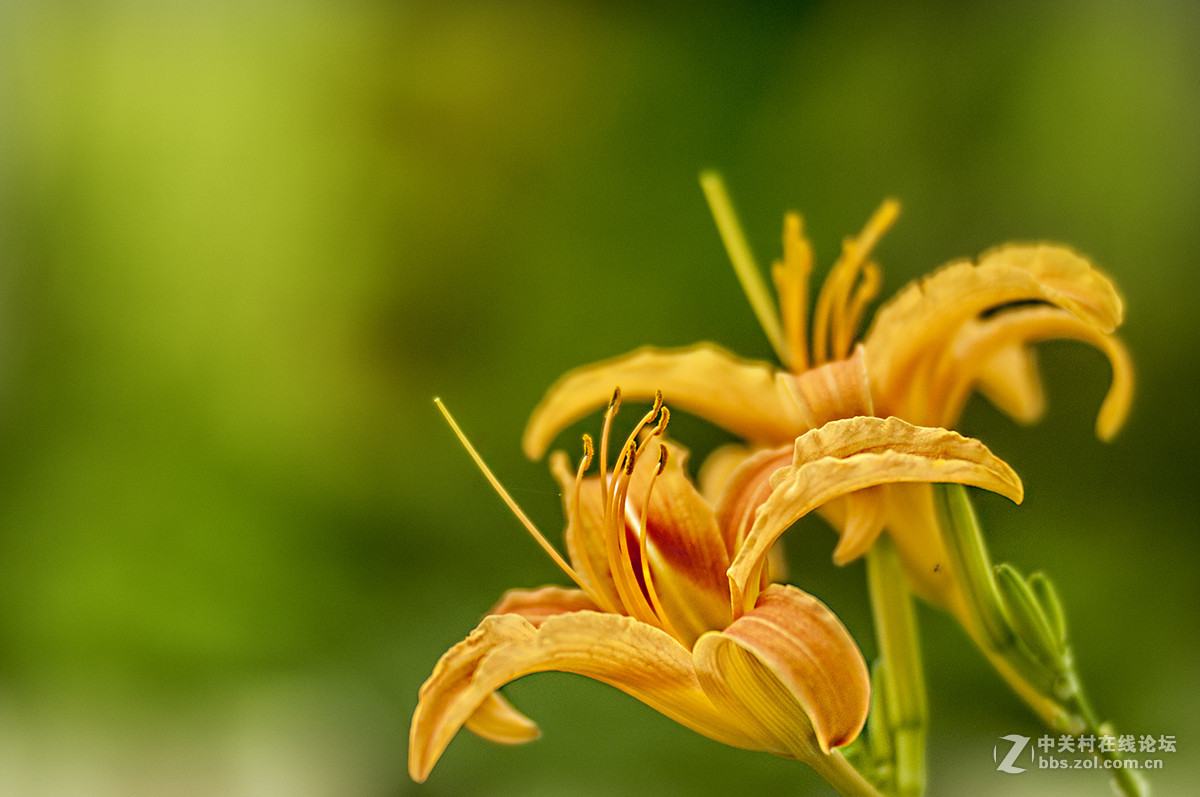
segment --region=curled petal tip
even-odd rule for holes
[[[816,756],[825,755],[858,737],[869,710],[870,684],[865,661],[848,631],[823,603],[793,586],[771,585],[761,594],[754,608],[722,632],[708,633],[697,642],[694,652],[698,677],[714,703],[760,733],[775,750],[811,763]]]

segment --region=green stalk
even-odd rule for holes
[[[928,722],[928,712],[917,625],[913,603],[898,555],[890,538],[883,534],[873,545],[867,556],[868,587],[882,663],[883,703],[886,720],[878,730],[889,735],[894,767],[895,786],[898,797],[917,797],[923,793],[925,784],[925,745]]]

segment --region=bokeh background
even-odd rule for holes
[[[433,408],[440,394],[527,512],[556,540],[562,517],[545,465],[523,460],[517,445],[527,412],[562,370],[644,344],[679,345],[708,338],[752,358],[771,354],[734,280],[695,180],[702,167],[722,170],[761,261],[776,256],[783,210],[802,210],[823,268],[885,195],[901,199],[905,213],[879,248],[887,294],[935,266],[1009,240],[1054,239],[1085,252],[1114,277],[1129,300],[1124,336],[1138,362],[1138,401],[1123,435],[1106,447],[1090,431],[1109,373],[1098,353],[1066,343],[1043,348],[1051,410],[1041,426],[1019,429],[979,402],[962,424],[1018,468],[1029,490],[1022,509],[980,498],[995,558],[1057,579],[1092,700],[1121,732],[1177,736],[1155,781],[1161,795],[1186,793],[1199,760],[1197,590],[1197,222],[1200,205],[1200,12],[1189,2],[915,3],[902,9],[863,2],[818,2],[705,9],[625,3],[213,2],[7,0],[0,8],[0,787],[4,795],[606,795],[827,794],[804,767],[700,739],[610,688],[568,675],[537,675],[510,686],[509,696],[543,725],[544,738],[521,748],[497,748],[463,733],[421,788],[406,775],[407,727],[420,682],[504,589],[563,580],[484,483]],[[997,774],[992,754],[999,735],[1042,731],[949,621],[922,611],[931,704],[930,794],[1107,794],[1100,772]],[[793,579],[822,595],[873,653],[861,566],[832,567],[833,535],[816,521],[789,535]],[[727,438],[679,415],[674,429],[701,453]]]

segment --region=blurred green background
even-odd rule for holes
[[[1196,221],[1200,200],[1200,12],[1189,2],[922,3],[887,9],[863,2],[819,2],[704,10],[622,4],[375,2],[7,2],[0,9],[0,787],[2,795],[686,795],[828,793],[804,767],[700,739],[612,689],[569,675],[540,675],[513,684],[508,695],[543,725],[544,739],[522,748],[495,747],[463,733],[423,787],[406,778],[407,727],[419,684],[505,588],[563,581],[482,480],[432,407],[439,394],[525,509],[557,540],[562,514],[545,465],[523,460],[517,445],[527,412],[562,370],[638,346],[711,339],[749,357],[771,356],[730,270],[695,179],[702,167],[722,170],[761,261],[776,256],[783,210],[802,210],[823,268],[885,195],[903,201],[903,218],[879,248],[887,295],[935,266],[1009,240],[1055,239],[1087,253],[1123,287],[1140,383],[1133,417],[1113,445],[1098,444],[1090,430],[1109,375],[1101,356],[1079,345],[1044,347],[1051,410],[1042,425],[1023,430],[974,403],[962,423],[1020,471],[1029,495],[1022,509],[980,498],[995,558],[1053,574],[1068,605],[1077,654],[1097,708],[1123,732],[1178,737],[1155,781],[1162,794],[1184,793],[1198,771],[1197,423]],[[930,794],[1107,794],[1098,772],[997,774],[992,756],[999,735],[1042,731],[944,616],[922,612],[932,709]],[[861,566],[832,567],[833,535],[816,522],[788,537],[794,580],[821,595],[873,652]],[[674,426],[700,453],[727,438],[680,416]]]

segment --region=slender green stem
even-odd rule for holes
[[[989,649],[1004,650],[1011,646],[1014,637],[995,583],[992,566],[975,513],[964,488],[959,485],[933,485],[939,513],[939,522],[951,561],[953,572],[957,574],[973,622],[987,639]]]
[[[902,797],[918,797],[925,789],[925,740],[928,722],[928,711],[917,624],[912,600],[898,555],[890,538],[884,535],[872,547],[867,558],[868,586],[882,662],[883,706],[886,718],[882,728],[871,730],[889,734],[893,759],[896,794]]]
[[[808,757],[804,760],[828,783],[844,797],[884,797],[858,770],[854,768],[840,751],[836,750],[827,755],[817,755]]]

